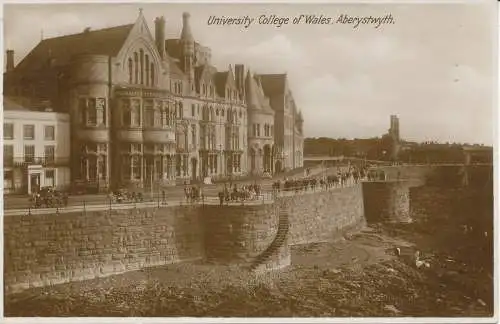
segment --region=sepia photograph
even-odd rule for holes
[[[482,0],[461,2],[237,3],[154,2],[12,3],[3,4],[3,308],[3,316],[25,322],[30,317],[143,318],[165,318],[165,322],[183,318],[200,323],[205,318],[273,321],[319,318],[335,320],[399,318],[495,322],[498,304],[494,208],[494,164],[498,99],[498,2]]]

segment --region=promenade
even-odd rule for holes
[[[45,214],[66,213],[109,210],[117,210],[137,208],[157,208],[175,206],[184,206],[204,204],[219,204],[218,194],[223,188],[225,184],[213,184],[211,185],[202,185],[202,192],[203,198],[196,202],[190,202],[186,200],[183,186],[173,187],[165,189],[165,199],[163,199],[163,194],[156,192],[152,194],[144,193],[144,202],[118,203],[112,202],[109,196],[104,194],[94,195],[70,196],[66,207],[54,208],[30,208],[30,203],[28,197],[7,197],[4,201],[4,216],[16,216]],[[237,205],[248,204],[263,203],[273,201],[272,183],[278,179],[258,179],[260,180],[232,181],[239,186],[252,184],[256,181],[261,187],[261,195],[253,200],[238,201],[228,203]],[[314,177],[324,174],[329,174],[333,171],[320,168],[314,168],[309,176]],[[279,195],[294,195],[294,191],[282,192]],[[318,186],[316,191],[321,190]],[[283,181],[282,177],[278,180]]]

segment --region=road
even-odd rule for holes
[[[80,206],[109,205],[110,201],[109,197],[105,194],[96,194],[92,195],[82,195],[70,196],[68,200],[68,207]],[[9,210],[29,209],[30,205],[29,196],[4,196],[4,211]],[[184,186],[177,186],[175,187],[168,187],[164,189],[167,201],[174,203],[182,201],[185,201],[184,190]],[[208,198],[217,198],[219,190],[223,189],[224,184],[214,184],[212,185],[203,185],[202,187],[203,195]],[[263,192],[267,192],[271,191],[272,183],[278,179],[277,177],[273,179],[262,179],[256,180],[258,184],[260,184]],[[153,192],[152,196],[147,190],[144,194],[145,201],[152,201],[157,202],[162,200],[162,192]],[[311,176],[315,176],[325,171],[324,169],[319,167],[315,168],[311,168]],[[240,185],[251,184],[255,183],[255,180],[251,180],[239,181],[237,180],[232,182]],[[284,176],[279,177],[282,182]]]

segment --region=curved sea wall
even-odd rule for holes
[[[273,202],[223,206],[208,205],[150,208],[24,216],[4,216],[4,281],[6,294],[30,288],[101,277],[148,267],[193,260],[203,260],[210,263],[236,264],[248,269],[276,269],[285,267],[291,263],[289,245],[328,241],[334,240],[345,232],[365,225],[362,185],[282,197]]]

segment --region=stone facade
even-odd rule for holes
[[[302,116],[295,104],[285,75],[254,75],[240,63],[221,72],[211,65],[211,50],[195,41],[189,23],[189,13],[183,14],[183,28],[179,39],[165,39],[165,20],[162,16],[155,20],[155,31],[153,36],[141,12],[135,23],[95,31],[88,29],[78,34],[42,40],[17,66],[13,66],[13,52],[9,51],[9,67],[5,75],[5,92],[13,98],[29,98],[49,100],[57,111],[70,113],[71,119],[71,173],[73,181],[81,181],[103,188],[119,186],[154,187],[207,177],[225,177],[278,172],[302,166],[303,142]]]

